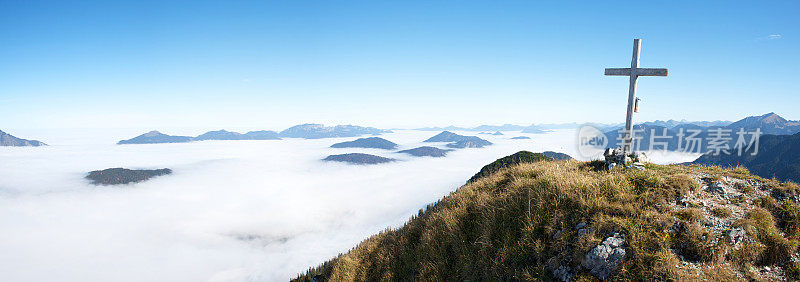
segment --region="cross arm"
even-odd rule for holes
[[[634,73],[638,76],[667,76],[668,71],[667,69],[651,68],[636,68]],[[631,68],[605,68],[605,75],[616,76],[631,76]]]
[[[668,70],[664,68],[637,68],[635,73],[639,76],[667,76],[667,74]]]
[[[605,71],[605,75],[614,76],[630,76],[630,68],[606,68]]]

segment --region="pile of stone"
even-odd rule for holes
[[[613,235],[607,238],[588,253],[586,254],[582,264],[584,268],[588,269],[590,273],[599,278],[604,279],[610,276],[613,271],[622,263],[626,255],[626,251],[624,246],[626,241],[624,235],[615,232]]]
[[[619,148],[613,149],[608,147],[604,153],[607,168],[611,170],[615,168],[622,167],[640,169],[644,169],[644,165],[648,160],[646,154],[643,152],[633,152],[626,154],[625,151]]]

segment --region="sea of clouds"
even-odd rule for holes
[[[477,135],[496,144],[482,149],[458,149],[444,158],[417,157],[376,149],[333,149],[331,144],[356,138],[340,138],[309,140],[293,139],[262,141],[206,141],[178,144],[114,145],[114,141],[135,136],[127,132],[86,134],[54,141],[43,139],[52,146],[20,148],[0,147],[0,268],[4,281],[266,281],[286,280],[351,248],[364,239],[385,229],[400,226],[421,208],[454,191],[485,164],[520,150],[564,152],[576,157],[575,130],[560,130],[543,134],[524,134],[509,131],[503,136]],[[112,167],[141,168],[172,168],[174,173],[137,184],[118,186],[94,186],[83,178],[87,172]],[[399,159],[393,163],[364,166],[320,161],[328,154],[362,152]],[[381,136],[407,149],[430,144],[421,142],[439,132],[400,130]],[[697,155],[652,154],[656,163],[690,162]],[[510,140],[522,134],[533,138],[528,140]]]

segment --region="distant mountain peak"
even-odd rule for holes
[[[773,112],[760,116],[760,118],[763,122],[770,123],[783,123],[788,121],[782,117],[778,115]]]
[[[149,137],[153,137],[161,135],[163,135],[162,133],[156,130],[152,130],[142,135],[142,136]]]
[[[0,146],[46,146],[47,144],[37,140],[29,140],[16,137],[10,134],[4,132],[0,130]]]
[[[164,134],[158,131],[153,130],[133,138],[126,140],[121,140],[116,144],[144,144],[167,143],[180,143],[193,141],[191,137],[183,136],[172,136]]]
[[[457,141],[459,140],[455,140],[452,138],[458,138],[464,137],[462,136],[449,131],[442,131],[442,132],[430,138],[423,142],[450,142]]]
[[[492,145],[492,143],[488,141],[475,136],[465,136],[461,135],[448,131],[442,131],[442,132],[422,142],[452,142],[446,146],[453,148],[480,148],[484,146]]]
[[[215,131],[210,131],[200,135],[193,139],[201,141],[204,140],[245,140],[249,138],[243,134],[237,132],[227,131],[223,129]]]
[[[150,131],[131,139],[119,141],[118,144],[142,144],[165,143],[176,143],[209,140],[279,140],[283,137],[293,137],[310,139],[338,137],[354,137],[364,135],[377,135],[385,133],[391,133],[391,131],[379,129],[372,127],[364,127],[352,125],[339,125],[331,127],[327,127],[322,124],[307,123],[300,125],[296,125],[278,133],[278,132],[268,130],[250,131],[244,134],[238,132],[221,129],[204,133],[196,137],[180,136],[173,136],[167,135],[155,130]]]
[[[279,133],[280,137],[313,139],[337,137],[355,137],[363,135],[375,135],[392,132],[391,131],[378,129],[373,127],[366,127],[350,125],[338,125],[331,127],[320,124],[313,124],[309,123],[300,125],[293,126],[284,130]]]
[[[743,128],[747,130],[753,130],[759,127],[763,134],[789,135],[800,132],[800,122],[796,121],[789,121],[773,112],[772,112],[759,116],[750,116],[735,122],[730,125],[729,128],[734,129]]]
[[[747,152],[740,155],[736,152],[731,151],[731,154],[722,154],[707,153],[695,160],[693,164],[716,165],[727,167],[734,167],[738,165],[744,166],[752,173],[765,178],[776,178],[782,180],[800,181],[800,169],[797,165],[800,161],[800,132],[793,135],[764,135],[760,137],[758,148],[758,154],[754,155]]]
[[[342,142],[334,144],[329,147],[333,148],[368,148],[389,149],[393,149],[397,148],[397,144],[385,139],[378,137],[370,137],[366,138],[361,138],[351,141]]]

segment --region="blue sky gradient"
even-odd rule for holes
[[[669,67],[669,78],[640,78],[641,112],[636,119],[734,120],[749,115],[775,112],[789,119],[800,119],[797,82],[800,71],[800,43],[798,39],[800,1],[658,1],[539,3],[535,1],[193,1],[71,2],[0,1],[0,128],[89,128],[248,127],[279,130],[294,124],[309,122],[396,127],[496,124],[500,123],[623,122],[628,79],[602,76],[604,67],[629,67],[632,38],[642,38],[642,67]]]

